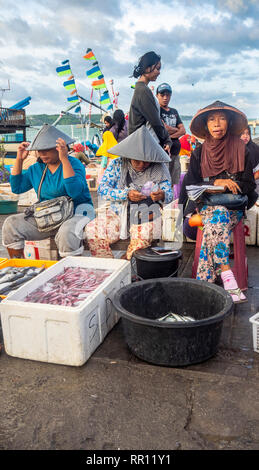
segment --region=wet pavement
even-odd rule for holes
[[[259,247],[247,246],[249,274],[248,302],[236,306],[232,315],[225,319],[218,352],[215,357],[200,364],[179,368],[162,367],[149,364],[138,359],[129,352],[124,339],[121,322],[111,331],[89,360],[81,367],[64,366],[20,359],[9,356],[3,350],[0,356],[0,450],[113,450],[117,449],[142,450],[222,450],[257,450],[259,446],[259,401],[258,397],[259,375],[259,354],[253,351],[252,328],[249,318],[259,310],[259,284],[258,279]],[[184,258],[180,276],[190,278],[194,244],[185,243],[183,247]],[[6,251],[0,246],[0,257],[6,257]],[[1,227],[5,217],[0,215]]]

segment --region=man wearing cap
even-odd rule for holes
[[[172,90],[171,86],[167,83],[161,83],[157,88],[157,97],[160,107],[160,116],[163,123],[171,138],[173,143],[170,152],[172,161],[169,166],[172,180],[172,184],[178,183],[180,175],[180,166],[179,157],[178,157],[181,146],[179,138],[184,135],[186,131],[181,119],[177,110],[168,106],[172,95]]]

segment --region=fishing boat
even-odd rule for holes
[[[4,163],[7,167],[13,165],[16,157],[18,146],[22,141],[26,141],[26,128],[29,127],[26,123],[26,114],[24,109],[17,109],[0,107],[0,142],[6,152]]]

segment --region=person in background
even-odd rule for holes
[[[172,94],[172,90],[171,86],[167,83],[161,83],[157,88],[156,93],[157,97],[160,107],[160,116],[163,123],[172,141],[172,144],[170,152],[171,160],[169,167],[170,175],[171,173],[172,184],[176,184],[179,182],[181,171],[179,155],[180,150],[181,146],[179,138],[185,134],[185,128],[179,115],[178,111],[174,108],[169,107],[169,103],[171,99]]]
[[[120,142],[128,136],[128,122],[125,118],[124,112],[122,110],[118,109],[114,112],[111,125],[109,129],[113,134],[115,138],[118,143]]]
[[[111,116],[107,115],[106,117],[105,115],[104,121],[105,129],[104,127],[103,133],[107,131],[108,129],[109,131],[112,124],[112,120]]]
[[[138,79],[137,83],[136,83],[129,111],[129,135],[134,132],[143,125],[146,125],[157,142],[169,153],[171,148],[172,142],[168,133],[160,117],[160,108],[158,103],[151,90],[148,86],[150,82],[156,81],[160,73],[161,65],[161,57],[152,51],[146,53],[139,59],[139,63],[134,68],[133,77]]]
[[[198,111],[191,121],[190,128],[191,132],[199,138],[204,140],[203,144],[192,152],[189,169],[188,169],[179,199],[179,203],[184,205],[184,215],[189,214],[190,208],[187,200],[186,185],[200,185],[204,183],[224,188],[220,192],[231,194],[241,194],[247,196],[247,208],[252,207],[256,200],[255,185],[249,152],[239,137],[242,131],[247,125],[246,116],[235,107],[217,101]],[[243,217],[244,213],[243,207],[238,210],[229,210],[223,204],[211,205],[203,202],[202,198],[194,202],[201,216],[203,227],[203,236],[197,272],[197,279],[214,283],[219,269],[224,288],[228,291],[235,303],[245,302],[246,298],[238,286],[229,262],[231,232]]]
[[[179,153],[180,156],[186,156],[190,157],[191,153],[193,149],[191,142],[191,137],[189,134],[185,134],[179,139],[181,147]]]
[[[53,126],[45,124],[39,131],[31,144],[24,142],[19,145],[15,162],[13,167],[10,181],[12,191],[16,194],[21,194],[33,188],[37,194],[45,166],[47,169],[46,174],[42,184],[40,194],[40,202],[63,196],[68,196],[72,198],[74,205],[74,216],[62,223],[60,227],[54,231],[40,232],[37,227],[33,216],[27,217],[25,213],[21,213],[9,216],[4,222],[2,232],[3,244],[7,249],[10,258],[24,258],[24,240],[42,240],[54,236],[61,257],[81,255],[84,251],[83,242],[85,225],[94,217],[93,204],[86,180],[84,165],[76,158],[68,155],[68,147],[74,140]],[[26,173],[22,173],[22,163],[28,157],[29,150],[37,151],[39,161],[29,167]]]
[[[256,143],[252,141],[251,132],[250,126],[248,126],[242,133],[240,136],[241,140],[243,140],[247,147],[249,151],[252,163],[253,169],[254,177],[256,181],[257,188],[256,189],[257,194],[259,195],[259,147]]]

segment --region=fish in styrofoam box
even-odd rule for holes
[[[118,289],[131,283],[131,263],[127,260],[87,257],[67,257],[52,265],[46,270],[9,295],[0,304],[0,309],[5,350],[7,354],[20,358],[65,365],[80,366],[84,364],[103,341],[105,337],[118,321],[119,316],[114,307],[112,301],[113,296]],[[38,288],[47,283],[55,276],[63,272],[65,267],[76,267],[106,270],[112,272],[105,280],[78,305],[73,307],[67,306],[25,302],[25,298]]]

